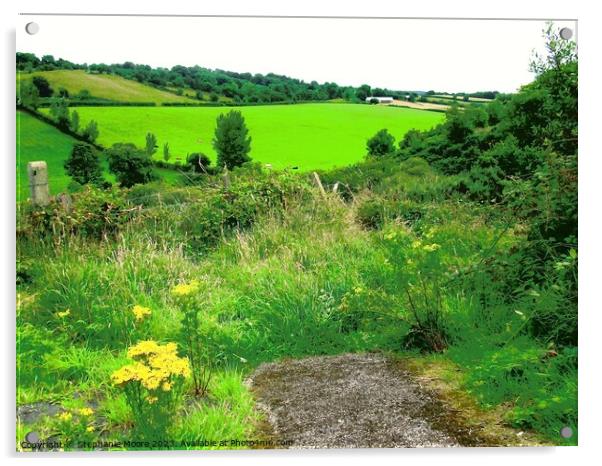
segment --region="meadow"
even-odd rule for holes
[[[274,168],[298,167],[300,171],[331,168],[351,164],[362,160],[366,154],[365,142],[380,129],[387,128],[396,138],[400,138],[410,129],[428,129],[443,121],[445,114],[405,108],[395,108],[365,105],[320,103],[316,104],[303,104],[236,107],[243,114],[252,137],[250,156],[256,161],[272,164]],[[157,136],[159,149],[155,155],[156,160],[162,158],[161,146],[167,141],[174,157],[172,161],[185,161],[187,153],[201,152],[216,160],[212,142],[217,117],[233,108],[225,107],[77,107],[83,126],[91,119],[97,121],[100,134],[97,142],[107,147],[117,142],[132,142],[139,147],[144,147],[146,133],[151,132]]]
[[[83,70],[57,70],[53,71],[38,71],[30,73],[17,73],[17,83],[27,80],[31,80],[34,76],[41,76],[47,79],[53,89],[57,90],[61,88],[67,89],[71,95],[75,95],[84,90],[88,91],[92,97],[122,102],[153,102],[157,103],[192,102],[189,98],[165,91],[114,75],[88,73]]]
[[[27,200],[30,194],[28,183],[27,162],[43,160],[47,162],[50,194],[54,195],[67,191],[71,178],[66,174],[63,166],[71,151],[73,146],[77,141],[72,137],[60,131],[55,127],[40,120],[25,112],[17,111],[16,116],[17,143],[16,160],[17,167],[16,182],[16,191],[17,201]],[[157,172],[167,183],[176,183],[180,177],[179,173],[172,170],[157,168]],[[101,161],[107,181],[114,182],[114,176],[108,172],[106,159],[101,155]]]

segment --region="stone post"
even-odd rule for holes
[[[49,191],[47,165],[45,161],[36,161],[32,162],[29,162],[27,166],[31,200],[34,205],[39,205],[44,206],[48,204],[50,200]]]

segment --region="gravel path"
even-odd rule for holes
[[[382,354],[346,354],[337,356],[322,356],[260,365],[247,381],[257,400],[259,409],[265,413],[272,430],[272,435],[279,439],[291,440],[294,448],[344,448],[441,447],[461,446],[460,442],[450,433],[434,428],[428,414],[440,409],[433,397],[419,386],[409,374],[391,363]]]

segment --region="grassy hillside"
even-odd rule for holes
[[[66,191],[67,187],[71,180],[65,173],[63,166],[64,162],[69,155],[76,140],[58,130],[54,127],[37,119],[26,113],[18,111],[16,115],[17,121],[17,150],[16,154],[17,176],[17,202],[29,198],[29,192],[27,172],[27,162],[42,160],[47,161],[49,176],[50,193],[54,195]],[[162,179],[170,183],[178,182],[180,174],[171,170],[158,169],[157,171]],[[113,183],[114,177],[106,171],[106,161],[102,160],[105,167],[105,178]]]
[[[69,177],[64,174],[63,163],[70,153],[76,140],[66,135],[55,128],[23,112],[17,112],[17,136],[16,140],[17,146],[16,160],[17,164],[17,201],[24,200],[29,197],[29,192],[27,174],[27,162],[43,160],[48,163],[49,180],[52,195],[65,190],[70,181]]]
[[[73,96],[83,90],[88,90],[93,97],[124,102],[154,102],[158,104],[169,102],[191,102],[189,98],[162,91],[146,85],[114,75],[102,74],[91,74],[81,70],[59,70],[55,71],[39,71],[31,73],[18,73],[18,80],[26,80],[38,75],[46,78],[55,91],[62,87],[68,90]]]
[[[429,129],[444,119],[445,114],[406,108],[393,108],[363,105],[325,103],[321,104],[308,104],[238,107],[244,116],[252,138],[251,158],[271,164],[276,168],[298,166],[300,170],[324,169],[354,163],[364,158],[366,140],[382,128],[387,128],[396,138],[400,138],[410,129]],[[100,133],[98,142],[107,146],[119,142],[132,142],[143,148],[146,132],[152,132],[157,136],[159,147],[168,142],[174,157],[184,160],[187,153],[204,152],[215,161],[215,153],[211,143],[214,133],[216,118],[219,114],[229,112],[229,107],[187,108],[155,107],[124,107],[120,108],[100,107],[77,108],[83,125],[92,119],[97,120]],[[162,157],[160,149],[155,157]]]

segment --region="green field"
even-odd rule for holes
[[[17,132],[16,142],[17,146],[16,158],[17,166],[17,201],[24,200],[29,197],[29,190],[27,182],[27,163],[31,161],[45,160],[48,164],[49,180],[52,194],[64,191],[71,180],[64,172],[63,163],[71,151],[73,144],[77,141],[53,127],[23,112],[17,112],[17,120],[16,124]]]
[[[321,103],[317,104],[305,104],[238,107],[244,116],[252,138],[251,157],[255,160],[271,164],[276,168],[298,166],[300,170],[324,169],[351,164],[361,160],[365,155],[366,140],[382,128],[386,128],[398,139],[411,129],[428,129],[443,121],[445,114],[414,109],[348,104]],[[98,142],[106,146],[119,142],[132,142],[144,148],[145,136],[150,131],[157,136],[159,147],[168,142],[175,160],[184,160],[188,153],[203,152],[215,160],[215,154],[211,142],[214,133],[216,118],[220,113],[229,112],[230,107],[79,107],[78,111],[83,125],[93,118],[98,122],[100,134]],[[163,153],[159,149],[154,157],[161,158]]]
[[[17,202],[29,198],[29,191],[27,177],[27,162],[43,160],[47,162],[48,167],[50,192],[54,195],[65,191],[71,180],[65,173],[63,166],[64,162],[69,155],[76,140],[58,130],[52,126],[24,112],[17,112],[16,116],[17,120],[17,150],[16,154],[17,172]],[[162,179],[170,183],[176,182],[180,175],[173,170],[157,169]],[[106,179],[113,182],[115,177],[105,172]],[[106,170],[106,160],[102,161]]]
[[[61,87],[67,89],[72,96],[83,90],[88,90],[93,97],[123,102],[154,102],[158,104],[169,102],[191,102],[190,98],[180,96],[145,85],[119,76],[106,74],[93,74],[80,70],[59,70],[55,71],[48,71],[28,73],[17,73],[18,81],[30,79],[34,76],[42,76],[46,78],[55,92]]]

